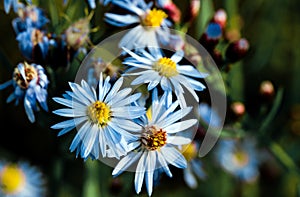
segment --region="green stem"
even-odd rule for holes
[[[96,162],[98,161],[93,161],[90,159],[89,159],[84,163],[85,167],[85,180],[83,188],[83,196],[86,197],[99,197],[101,196],[100,189],[100,185],[99,180],[100,180],[98,167],[99,165],[100,164]]]

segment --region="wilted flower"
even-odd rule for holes
[[[89,37],[90,29],[90,22],[92,15],[89,15],[88,17],[82,18],[75,22],[70,26],[69,26],[65,32],[66,40],[67,45],[75,50],[75,51],[82,47],[86,46],[89,42],[90,41]]]
[[[132,67],[123,75],[134,76],[139,76],[131,82],[131,85],[136,85],[141,84],[148,83],[148,90],[152,90],[154,88],[159,84],[164,91],[174,91],[180,103],[180,106],[185,107],[186,105],[186,101],[184,97],[184,89],[187,89],[193,96],[198,103],[199,99],[194,90],[201,91],[206,88],[202,83],[192,78],[203,78],[207,76],[207,74],[200,73],[197,69],[190,65],[180,65],[178,64],[182,59],[184,55],[184,51],[182,50],[177,51],[169,58],[164,56],[160,49],[153,48],[149,48],[150,54],[145,50],[141,50],[141,52],[137,54],[134,53],[125,48],[122,48],[131,56],[123,61],[123,64],[127,65]]]
[[[129,96],[131,92],[131,88],[120,89],[123,83],[123,77],[119,78],[111,89],[111,84],[109,82],[110,78],[108,75],[104,81],[101,72],[98,87],[98,95],[93,87],[89,86],[86,81],[82,80],[81,85],[69,82],[69,84],[73,92],[66,92],[65,98],[53,97],[54,101],[67,107],[69,107],[52,111],[57,115],[65,117],[70,117],[71,119],[55,124],[50,128],[55,129],[62,129],[58,134],[60,136],[68,132],[77,127],[78,131],[70,147],[70,151],[72,152],[76,150],[76,155],[86,159],[89,157],[96,160],[100,155],[103,157],[114,157],[118,158],[127,153],[128,149],[127,143],[132,137],[131,131],[137,131],[141,128],[131,120],[139,117],[146,112],[143,107],[135,106],[130,105],[139,98],[141,94],[137,93]],[[109,148],[110,153],[106,154]]]
[[[6,162],[1,161],[0,164],[0,196],[9,197],[42,197],[46,196],[46,189],[45,185],[46,183],[42,173],[36,166],[31,166],[26,162],[23,161],[18,163]]]
[[[165,92],[161,98],[158,98],[157,89],[154,89],[152,96],[151,111],[151,117],[147,116],[146,114],[136,121],[140,126],[140,130],[136,132],[135,139],[132,139],[129,145],[134,149],[121,159],[114,169],[112,173],[115,177],[137,162],[137,167],[136,165],[134,183],[136,192],[140,193],[145,178],[147,191],[149,196],[152,194],[155,173],[158,170],[165,172],[169,177],[173,177],[168,165],[170,164],[178,168],[186,168],[187,162],[181,153],[177,150],[176,146],[191,143],[191,139],[176,135],[189,129],[197,123],[196,119],[181,120],[191,111],[192,107],[183,108],[175,111],[179,104],[177,100],[173,103],[167,101],[170,95],[170,92]]]
[[[116,0],[112,2],[112,3],[118,6],[131,12],[133,14],[119,15],[121,14],[107,13],[105,15],[105,21],[115,26],[122,27],[131,25],[135,25],[135,27],[128,31],[124,36],[119,43],[119,48],[125,47],[129,49],[142,48],[149,46],[158,47],[161,43],[165,44],[168,43],[170,34],[168,27],[171,26],[171,22],[167,20],[168,15],[163,11],[159,9],[155,8],[151,9],[152,3],[147,4],[142,0],[138,1],[122,0]]]
[[[26,6],[22,8],[19,8],[18,13],[18,17],[13,20],[12,23],[14,30],[17,35],[21,32],[23,32],[27,30],[29,28],[43,29],[43,28],[49,21],[48,17],[47,19],[44,12],[40,7],[39,9],[36,5],[32,5],[30,6]]]
[[[16,40],[18,41],[18,45],[21,52],[24,57],[31,61],[36,61],[34,62],[42,63],[46,59],[49,47],[49,41],[47,36],[41,30],[34,28],[28,28],[26,31],[22,32],[17,35]]]
[[[1,90],[11,85],[14,87],[14,92],[6,99],[7,103],[11,102],[11,101],[15,100],[15,105],[19,105],[18,104],[20,100],[24,100],[24,105],[27,116],[30,122],[35,122],[34,112],[39,110],[37,103],[38,102],[45,111],[48,111],[47,102],[47,87],[49,83],[47,76],[43,67],[34,63],[30,64],[25,62],[23,63],[19,63],[15,69],[13,73],[12,79],[0,85],[0,90]]]

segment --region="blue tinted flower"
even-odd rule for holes
[[[40,60],[40,58],[45,61],[48,52],[49,46],[49,42],[48,38],[43,32],[38,29],[34,28],[28,28],[26,31],[19,33],[16,39],[18,41],[18,45],[21,52],[28,60],[36,60],[34,61]]]
[[[166,92],[159,100],[156,89],[154,89],[152,96],[151,115],[144,115],[137,121],[140,126],[141,124],[141,129],[129,145],[134,149],[120,160],[112,172],[113,176],[117,176],[126,170],[136,162],[135,175],[134,183],[136,192],[140,193],[145,178],[147,190],[149,197],[152,193],[154,180],[154,175],[157,169],[163,171],[171,178],[172,174],[168,166],[170,164],[178,168],[186,168],[187,164],[185,159],[181,153],[177,150],[177,146],[189,143],[191,140],[182,136],[176,135],[181,132],[185,131],[195,125],[197,121],[196,119],[190,119],[182,121],[181,119],[191,112],[192,107],[188,107],[175,111],[179,104],[177,100],[174,103],[170,102],[170,94]]]
[[[119,78],[111,89],[110,78],[108,75],[104,81],[101,72],[98,87],[98,95],[94,88],[89,86],[86,81],[82,80],[81,85],[69,82],[72,92],[66,92],[64,98],[54,97],[54,101],[67,107],[69,107],[52,111],[56,114],[65,117],[69,117],[70,119],[56,124],[51,127],[53,129],[62,129],[58,134],[60,136],[70,131],[76,127],[78,131],[70,147],[71,152],[76,151],[78,155],[85,159],[91,156],[92,158],[99,158],[101,152],[102,157],[106,157],[106,156],[119,158],[122,155],[126,154],[128,150],[127,142],[133,135],[128,131],[135,131],[140,130],[140,126],[133,122],[132,119],[137,118],[145,113],[144,108],[136,106],[131,106],[131,103],[136,101],[140,96],[140,92],[129,96],[131,92],[131,88],[120,89],[123,83],[123,77]],[[107,154],[108,147],[111,151]]]
[[[50,21],[48,20],[50,19],[46,18],[44,11],[40,8],[37,7],[33,5],[29,6],[27,6],[21,9],[19,9],[18,15],[20,16],[16,18],[12,21],[12,24],[15,32],[17,35],[21,32],[25,31],[29,28],[43,29],[45,25]]]
[[[49,83],[47,76],[43,67],[34,63],[30,64],[26,63],[19,63],[15,70],[14,70],[12,79],[0,85],[0,90],[1,90],[11,85],[14,87],[14,92],[6,99],[7,103],[11,102],[11,101],[15,100],[15,105],[19,105],[18,104],[20,100],[24,100],[24,107],[28,118],[31,122],[35,122],[34,111],[39,111],[38,102],[42,108],[46,111],[48,111],[47,102],[47,87]]]
[[[185,89],[189,91],[198,103],[199,99],[195,91],[201,91],[206,88],[202,83],[192,78],[203,78],[208,75],[201,73],[191,65],[180,65],[178,64],[182,59],[185,53],[181,50],[178,51],[169,58],[164,56],[161,50],[152,48],[149,48],[150,53],[142,49],[138,54],[132,52],[125,48],[123,48],[131,57],[125,59],[123,64],[127,65],[131,67],[124,75],[135,76],[139,76],[131,82],[131,85],[136,85],[141,84],[148,83],[148,90],[152,90],[154,88],[159,84],[164,91],[174,91],[179,101],[181,106],[186,107],[186,101],[184,97],[184,93]]]
[[[42,197],[46,196],[45,180],[42,173],[38,168],[34,166],[30,166],[27,162],[21,161],[23,162],[13,163],[5,162],[1,161],[0,164],[0,196],[9,197]]]
[[[199,157],[198,156],[199,145],[198,142],[194,141],[189,144],[181,147],[181,151],[187,161],[187,168],[183,169],[183,174],[184,180],[188,187],[192,189],[193,189],[197,188],[198,184],[197,179],[203,180],[206,179],[206,175],[207,176],[203,168],[203,164]]]
[[[168,27],[171,26],[171,22],[167,20],[167,14],[163,11],[155,8],[151,9],[153,3],[146,4],[144,0],[135,1],[133,0],[116,0],[112,2],[112,3],[126,10],[130,11],[130,14],[122,15],[123,14],[105,13],[105,21],[115,26],[122,27],[133,25],[136,26],[126,33],[126,34],[121,40],[118,47],[125,47],[129,49],[139,48],[143,48],[149,46],[157,47],[161,44],[165,44],[168,43],[170,34]]]
[[[216,158],[221,167],[236,177],[243,181],[250,182],[255,181],[259,175],[259,163],[260,165],[259,157],[259,153],[256,147],[256,142],[251,139],[247,138],[246,140],[240,141],[232,139],[224,140],[219,141],[216,153]]]

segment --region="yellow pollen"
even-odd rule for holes
[[[170,77],[178,75],[178,72],[176,67],[176,63],[172,60],[170,58],[164,57],[162,58],[161,58],[156,62],[155,63],[154,62],[153,69],[158,72],[161,76]]]
[[[156,27],[160,26],[164,19],[168,17],[168,16],[164,11],[160,10],[153,8],[155,9],[150,10],[143,19],[142,22],[143,26],[150,27]]]
[[[233,155],[232,157],[234,164],[238,166],[239,167],[243,167],[247,165],[249,161],[249,157],[247,153],[243,151],[236,151]]]
[[[104,103],[100,101],[97,101],[93,103],[88,107],[87,113],[91,121],[101,127],[106,126],[109,121],[110,121],[111,117],[111,112],[109,106],[108,106]]]
[[[25,61],[24,65],[25,75],[25,80],[23,77],[20,72],[18,68],[15,68],[13,76],[14,81],[23,89],[27,89],[28,86],[31,80],[38,77],[38,74],[35,68],[27,63]]]
[[[155,126],[149,126],[151,127],[146,127],[145,132],[143,135],[141,140],[143,145],[149,150],[153,151],[154,150],[158,150],[167,143],[167,134],[165,130],[159,129]]]
[[[183,145],[182,149],[182,153],[184,157],[185,157],[188,162],[195,158],[196,158],[197,154],[197,149],[195,144],[194,143],[190,143],[192,144]]]
[[[22,186],[25,182],[25,177],[23,173],[20,169],[13,165],[9,165],[5,167],[4,168],[0,173],[0,183],[1,189],[4,193],[9,194],[11,194],[17,192]]]

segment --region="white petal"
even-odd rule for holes
[[[198,184],[197,185],[197,181],[195,177],[192,173],[191,168],[190,170],[190,166],[189,166],[183,171],[184,179],[185,183],[192,189],[193,189],[197,188]]]
[[[176,63],[177,63],[183,58],[184,54],[183,50],[177,50],[179,51],[175,51],[177,52],[173,54],[171,58],[171,60],[172,60]]]
[[[137,194],[140,193],[142,186],[144,177],[145,169],[146,155],[148,154],[144,153],[143,153],[139,161],[136,169],[134,182],[135,184],[135,189]]]
[[[186,168],[187,164],[187,163],[183,155],[173,147],[168,147],[164,146],[161,150],[162,153],[167,162],[173,165],[178,168]]]
[[[120,174],[124,171],[128,169],[128,167],[129,167],[141,157],[142,152],[138,151],[139,152],[133,151],[128,154],[128,155],[121,159],[115,167],[112,173],[112,174],[114,177],[119,175]]]
[[[179,65],[178,67],[177,65],[177,70],[178,70],[180,74],[188,75],[189,76],[199,78],[204,78],[209,75],[205,73],[200,73],[197,69],[190,65]]]
[[[182,145],[189,144],[192,140],[189,138],[188,138],[181,136],[168,136],[167,139],[167,143],[169,144],[178,145]]]
[[[197,123],[197,119],[191,119],[187,120],[176,123],[173,124],[163,128],[164,129],[168,132],[166,133],[175,133],[186,130],[187,129],[191,127]]]
[[[188,114],[192,109],[192,107],[187,107],[182,109],[181,109],[171,114],[163,120],[161,122],[157,122],[157,125],[161,127],[162,128],[164,128],[170,125],[179,120]]]

